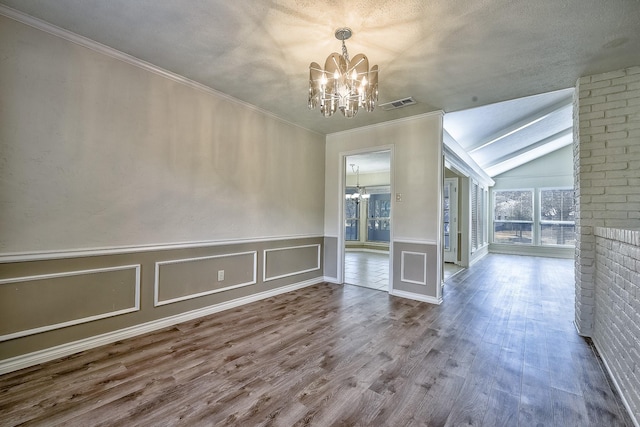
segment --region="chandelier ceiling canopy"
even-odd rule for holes
[[[309,108],[313,109],[319,105],[320,111],[325,117],[329,117],[338,110],[347,118],[355,117],[360,107],[369,112],[374,110],[378,97],[378,66],[375,65],[369,69],[369,61],[365,54],[357,54],[350,61],[345,42],[352,34],[352,30],[348,28],[338,28],[335,33],[335,37],[342,42],[342,54],[334,52],[326,58],[324,69],[315,62],[310,63],[309,94]]]

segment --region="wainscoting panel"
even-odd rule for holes
[[[2,308],[0,312],[0,341],[4,341],[131,312],[139,310],[140,304],[140,264],[123,266],[9,278],[0,280],[0,299]]]
[[[264,267],[263,281],[265,282],[321,269],[321,244],[314,244],[312,245],[306,245],[278,248],[264,250],[264,259],[263,263]]]
[[[250,285],[257,284],[257,251],[246,252],[195,258],[156,262],[155,269],[154,304],[156,306],[172,303]],[[218,272],[223,272],[224,276],[223,280],[218,280]]]
[[[391,294],[440,304],[442,298],[441,289],[441,268],[437,242],[425,241],[410,241],[394,240],[393,245],[393,267],[392,290]],[[409,296],[413,294],[415,297]]]
[[[426,286],[427,274],[427,254],[425,253],[406,251],[401,251],[401,281],[414,284]]]
[[[281,236],[276,238],[215,242],[184,242],[154,246],[100,248],[88,250],[0,255],[0,372],[6,372],[72,353],[76,349],[85,349],[125,336],[130,336],[257,300],[290,290],[322,282],[324,278],[322,263],[323,236]],[[224,278],[218,281],[218,273],[223,270]]]

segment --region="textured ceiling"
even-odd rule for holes
[[[266,110],[286,120],[321,133],[329,133],[440,109],[449,112],[574,86],[578,77],[640,64],[640,0],[541,0],[537,1],[505,0],[432,0],[344,1],[290,0],[271,1],[227,0],[0,0],[3,4],[161,67]],[[339,115],[328,118],[307,109],[308,67],[311,61],[322,63],[330,53],[340,51],[340,42],[334,38],[335,28],[350,26],[355,34],[346,42],[350,55],[365,53],[380,69],[380,103],[412,96],[418,104],[393,111],[360,112],[355,119],[347,120]]]

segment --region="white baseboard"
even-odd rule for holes
[[[344,252],[362,252],[371,253],[384,254],[389,255],[389,251],[390,250],[381,248],[381,249],[366,248],[356,247],[346,247]]]
[[[393,289],[388,294],[395,296],[429,303],[439,305],[442,303],[442,298],[439,299],[434,297],[414,293],[410,292]]]
[[[630,417],[635,427],[640,427],[640,421],[636,417],[629,404],[625,397],[625,396],[606,360],[603,353],[601,352],[598,344],[596,340],[592,338],[592,340],[597,350],[610,378],[615,386],[616,390],[620,397],[626,410]]]
[[[591,338],[591,335],[586,333],[581,332],[581,331],[578,325],[574,319],[573,324],[579,336],[587,338]]]
[[[323,279],[324,282],[326,282],[334,284],[341,284],[336,277],[332,277],[324,276]]]
[[[243,297],[211,306],[198,309],[118,330],[76,341],[18,356],[0,361],[0,375],[18,370],[87,350],[157,330],[180,323],[233,308],[320,283],[325,282],[325,277],[320,277]]]

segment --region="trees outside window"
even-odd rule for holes
[[[575,245],[575,214],[574,193],[573,189],[541,189],[540,194],[540,243],[543,245]]]
[[[494,192],[494,214],[493,243],[521,244],[532,244],[533,238],[532,232],[533,226],[533,190],[498,190]]]
[[[542,188],[540,189],[512,190],[495,190],[493,201],[493,243],[504,244],[521,244],[541,246],[575,246],[575,215],[574,192],[573,188]]]

